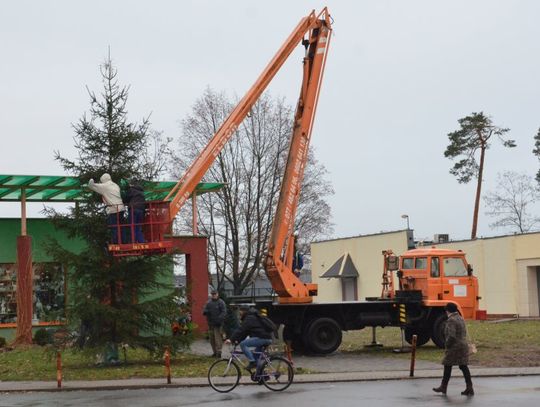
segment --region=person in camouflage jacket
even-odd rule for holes
[[[466,384],[466,389],[460,394],[470,396],[474,395],[473,385],[470,372],[468,367],[469,359],[469,351],[467,337],[467,331],[464,319],[460,315],[455,303],[448,303],[445,308],[448,317],[445,328],[445,353],[442,362],[444,366],[444,371],[441,385],[433,390],[438,393],[446,394],[448,383],[451,376],[452,366],[457,365],[463,373]]]

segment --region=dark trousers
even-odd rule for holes
[[[467,365],[459,365],[459,367],[463,374],[466,383],[468,384],[472,383],[472,381],[470,371]],[[444,365],[443,380],[443,382],[448,383],[450,379],[452,370],[452,365]]]
[[[128,217],[128,223],[130,228],[129,233],[129,242],[144,243],[146,242],[143,233],[142,228],[142,224],[144,220],[144,209],[130,209]]]

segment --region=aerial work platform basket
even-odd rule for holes
[[[125,216],[125,212],[118,212],[116,215],[116,222],[108,224],[111,232],[111,242],[108,247],[109,252],[115,257],[126,256],[131,256],[145,254],[163,254],[171,251],[173,247],[172,236],[172,223],[169,216],[169,202],[165,201],[151,201],[146,203],[142,222],[136,222],[136,217],[131,215]],[[133,213],[133,208],[127,207],[128,214]],[[140,235],[137,230],[142,231],[143,239],[137,239]]]

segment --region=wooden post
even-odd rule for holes
[[[31,236],[17,236],[17,286],[16,290],[17,308],[17,319],[16,336],[13,345],[28,345],[32,344],[32,329],[33,307],[33,281],[32,258],[32,252],[31,247],[32,241]]]
[[[165,369],[167,380],[167,384],[171,384],[171,377],[170,358],[170,353],[169,348],[167,345],[165,352],[165,357],[164,355],[165,363]]]
[[[57,365],[57,388],[61,388],[62,386],[62,368],[61,355],[60,351],[57,351],[57,355],[56,359]]]
[[[410,373],[410,375],[408,376],[412,377],[414,376],[415,362],[416,349],[417,339],[417,335],[413,335],[412,338],[412,342],[411,347],[412,345],[411,354]]]
[[[21,190],[21,236],[26,236],[27,234],[27,226],[26,205],[26,191],[23,187]]]
[[[193,235],[198,235],[198,226],[197,207],[197,203],[196,198],[197,196],[195,190],[192,194],[192,227]]]

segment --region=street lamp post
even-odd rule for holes
[[[407,230],[410,230],[409,220],[409,216],[407,214],[403,214],[402,216],[401,214],[401,218],[406,219],[407,223]]]

